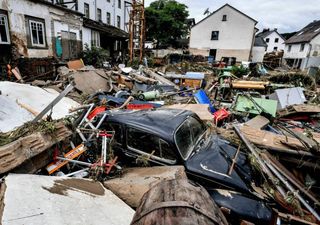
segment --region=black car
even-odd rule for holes
[[[271,218],[271,211],[267,204],[251,189],[252,173],[246,155],[242,153],[239,154],[236,164],[230,176],[229,177],[228,172],[237,149],[218,136],[213,134],[203,121],[194,113],[186,110],[164,109],[158,109],[154,110],[126,111],[109,112],[101,127],[102,129],[115,131],[115,135],[113,145],[113,150],[124,157],[135,161],[143,156],[156,165],[184,165],[189,178],[201,184],[206,188],[217,204],[228,212],[231,216],[237,220],[242,219],[248,220],[260,224],[267,224]]]

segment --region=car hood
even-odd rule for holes
[[[243,192],[251,192],[246,184],[251,178],[250,174],[251,174],[245,155],[241,153],[239,155],[236,162],[237,162],[230,176],[228,175],[228,171],[232,163],[232,160],[237,150],[225,141],[221,139],[217,136],[211,136],[211,142],[206,149],[202,149],[193,155],[186,161],[185,165],[187,172],[192,174],[198,177],[204,177],[215,183]]]

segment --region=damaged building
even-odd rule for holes
[[[128,47],[129,29],[128,30],[129,13],[131,5],[131,0],[127,1],[123,0],[108,0],[104,1],[90,0],[76,0],[78,1],[58,2],[56,4],[73,9],[84,15],[83,21],[82,38],[83,47],[84,49],[87,45],[90,49],[92,46],[96,47],[100,47],[106,50],[109,57],[114,57],[114,59],[119,56],[122,58],[126,53],[125,51]]]
[[[10,74],[6,72],[17,65],[23,77],[37,77],[44,74],[49,77],[54,74],[58,66],[69,60],[79,58],[81,53],[85,46],[89,47],[93,46],[105,48],[111,56],[124,56],[127,45],[128,34],[125,30],[129,16],[127,8],[131,5],[122,0],[103,3],[100,1],[72,1],[62,5],[60,1],[42,0],[32,0],[10,1],[6,0],[1,2],[0,7],[0,59],[1,70],[0,71],[1,79],[10,78]]]

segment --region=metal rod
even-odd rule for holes
[[[318,213],[306,202],[298,192],[298,191],[294,189],[292,185],[287,181],[287,179],[280,174],[275,167],[274,167],[270,164],[268,163],[266,164],[270,169],[278,178],[289,190],[293,193],[306,208],[316,217],[316,219],[320,221],[320,217]]]
[[[69,159],[62,157],[56,157],[57,159],[70,162],[75,163],[81,165],[88,166],[89,167],[93,165],[90,163],[80,161],[76,160]]]
[[[50,110],[64,97],[71,91],[73,90],[74,86],[71,84],[69,84],[64,91],[59,94],[47,107],[36,116],[32,122],[35,123],[41,119],[42,119],[45,114]]]
[[[258,163],[264,172],[265,173],[267,174],[268,178],[274,185],[279,192],[284,198],[286,197],[286,193],[282,187],[277,184],[275,180],[276,180],[274,176],[270,170],[266,165],[262,159],[260,157],[258,153],[255,149],[254,147],[241,132],[238,126],[234,124],[234,128],[239,137],[243,142],[246,146],[247,148],[253,155],[256,159]]]
[[[89,170],[89,168],[86,168],[84,169],[70,173],[63,176],[64,177],[70,177],[79,173],[84,172]]]

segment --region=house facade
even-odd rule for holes
[[[110,56],[116,57],[127,49],[127,40],[129,36],[126,31],[130,8],[127,1],[121,0],[72,0],[68,1],[52,0],[21,0],[17,1],[5,0],[0,2],[0,76],[4,75],[9,63],[13,66],[18,66],[22,74],[30,74],[35,75],[48,73],[55,70],[55,63],[78,58],[85,45],[89,47],[95,46],[104,48],[108,51]]]
[[[284,60],[287,65],[293,68],[304,70],[310,67],[320,67],[320,20],[318,21],[314,21],[306,26],[285,42]]]
[[[54,5],[45,1],[37,0],[20,0],[18,1],[2,1],[0,5],[0,25],[5,29],[1,29],[0,54],[0,64],[3,71],[7,63],[18,64],[22,65],[20,71],[27,71],[36,74],[45,73],[53,69],[48,65],[53,62],[53,58],[64,60],[72,59],[78,56],[82,49],[81,39],[82,21],[82,14],[63,7]]]
[[[74,9],[84,15],[82,35],[82,42],[84,47],[87,46],[91,48],[90,46],[101,47],[107,50],[110,56],[117,54],[127,48],[127,40],[129,37],[128,32],[129,14],[131,7],[131,0],[73,0],[63,2],[55,0],[49,0],[51,1],[69,8]]]
[[[262,37],[257,37],[256,35],[252,53],[252,57],[251,61],[257,63],[262,63],[264,58],[265,53],[268,46]]]
[[[251,60],[252,50],[254,43],[256,21],[228,4],[226,4],[214,12],[191,28],[189,51],[193,54],[213,57],[215,60],[219,60],[223,57],[235,57],[237,61],[247,61]]]
[[[271,29],[264,29],[264,30],[256,35],[257,37],[261,37],[265,41],[268,46],[267,45],[266,53],[268,53],[278,51],[284,51],[285,47],[284,41],[285,43],[285,38],[280,34],[278,33],[277,29],[269,30]]]

